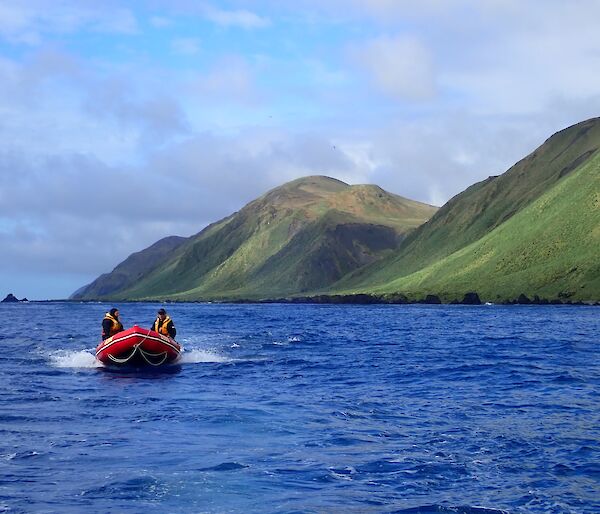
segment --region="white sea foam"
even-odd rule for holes
[[[193,349],[184,351],[181,355],[180,363],[184,364],[189,363],[212,363],[231,362],[232,359],[212,351],[208,350]]]
[[[94,354],[84,350],[80,351],[72,351],[60,350],[50,356],[50,360],[53,365],[60,368],[93,368],[102,367],[102,364],[95,358]]]

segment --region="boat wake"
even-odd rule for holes
[[[96,359],[94,354],[90,351],[83,350],[77,351],[60,350],[50,355],[50,361],[55,367],[62,368],[100,368],[104,366]]]
[[[233,360],[225,356],[209,350],[194,349],[192,350],[185,350],[181,355],[181,359],[177,362],[182,364],[199,363],[217,363],[230,362]]]
[[[82,369],[103,368],[104,366],[101,362],[97,360],[92,350],[81,350],[77,351],[67,350],[58,350],[48,356],[51,364],[57,368],[77,368]],[[183,350],[180,358],[175,364],[214,363],[219,363],[232,362],[233,359],[220,354],[215,351],[198,349]]]

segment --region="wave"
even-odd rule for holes
[[[434,504],[432,505],[427,505],[409,508],[395,511],[395,514],[473,514],[509,514],[505,510],[475,506],[447,506]]]
[[[204,468],[200,468],[199,471],[235,471],[251,467],[249,465],[243,464],[236,462],[224,462],[214,466]]]

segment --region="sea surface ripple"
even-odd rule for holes
[[[75,303],[32,303],[0,306],[4,321],[0,341],[0,512],[317,512],[484,513],[506,512],[583,513],[600,512],[600,309],[592,307],[544,306],[381,306],[168,304],[185,351],[181,364],[156,373],[112,371],[96,364],[93,356],[102,316],[111,305]],[[159,304],[119,304],[124,325],[150,326]]]

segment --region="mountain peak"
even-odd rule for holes
[[[342,181],[331,177],[319,175],[312,175],[299,178],[285,183],[270,191],[283,191],[302,190],[311,193],[325,193],[338,192],[346,189],[350,187],[349,185]]]
[[[381,223],[395,225],[394,218],[404,227],[404,216],[410,212],[418,219],[427,220],[438,208],[389,193],[377,185],[369,184],[350,185],[340,180],[325,176],[307,176],[286,183],[269,191],[261,197],[247,205],[243,210],[254,215],[263,215],[270,219],[276,212],[283,216],[291,210],[296,210],[306,220],[314,220],[328,211],[337,211],[351,217],[356,217],[364,221],[368,220],[372,223]]]
[[[324,175],[310,175],[295,179],[283,184],[283,185],[279,187],[284,187],[294,185],[302,186],[303,185],[316,185],[324,187],[335,185],[339,187],[346,187],[349,185],[344,182],[338,179]]]
[[[350,188],[351,186],[339,180],[325,176],[306,176],[290,181],[270,190],[246,207],[253,208],[275,207],[296,208],[310,206],[327,199],[337,194]]]

